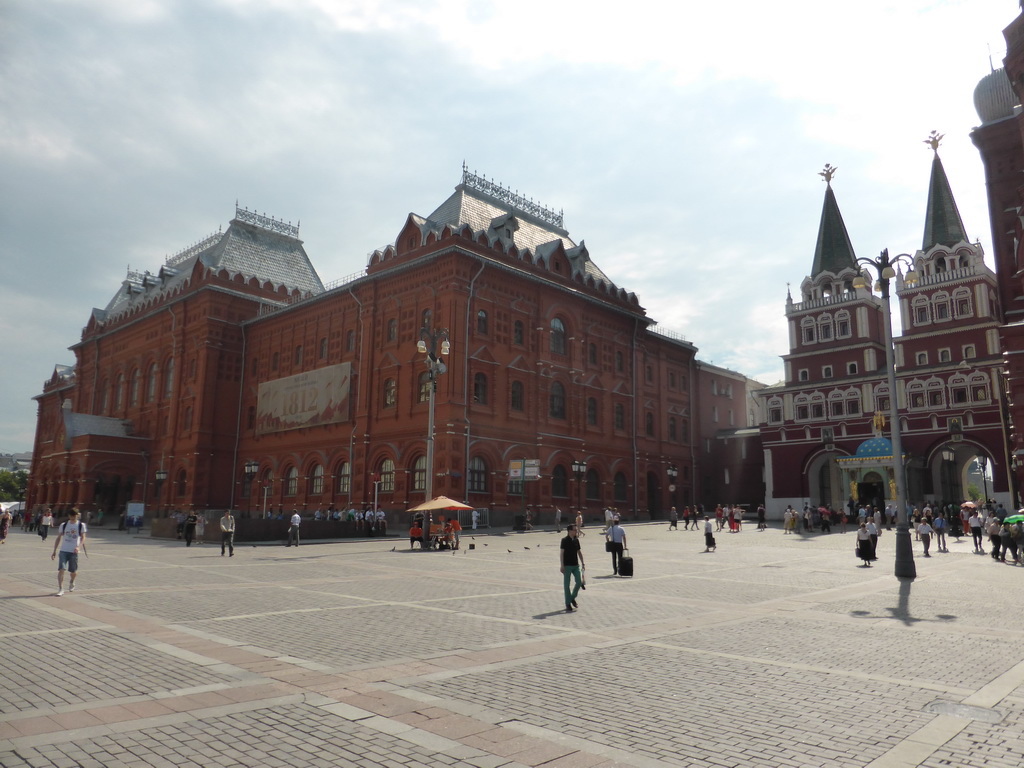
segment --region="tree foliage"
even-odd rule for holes
[[[18,471],[0,470],[0,501],[18,501],[24,498],[27,486],[28,473],[24,471]]]

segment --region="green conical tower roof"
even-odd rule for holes
[[[933,158],[922,250],[926,252],[936,245],[952,246],[962,241],[967,242],[967,236],[940,158],[936,152]]]
[[[830,183],[831,172],[826,179],[827,184],[811,274],[812,278],[825,270],[835,274],[846,268],[856,269],[856,259],[852,245]]]

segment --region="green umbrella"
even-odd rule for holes
[[[1013,524],[1013,523],[1024,522],[1024,514],[1016,514],[1011,516],[1004,518],[1003,522]]]

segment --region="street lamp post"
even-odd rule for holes
[[[577,483],[577,493],[578,509],[582,510],[583,505],[582,486],[582,480],[586,471],[586,462],[579,460],[574,460],[572,463],[572,470]]]
[[[906,480],[898,407],[898,395],[896,387],[895,359],[891,325],[890,280],[897,275],[895,265],[904,264],[909,268],[904,280],[908,285],[917,282],[917,275],[913,268],[913,261],[909,254],[902,254],[890,259],[888,249],[884,249],[877,259],[857,258],[858,263],[871,268],[877,273],[883,308],[883,331],[889,395],[891,438],[894,479],[896,487],[897,525],[895,555],[895,576],[901,578],[916,579],[916,566],[914,560],[907,513]],[[854,288],[868,288],[868,283],[862,274],[853,283]]]
[[[158,512],[159,514],[159,508],[161,501],[161,493],[163,484],[166,480],[168,475],[167,471],[162,467],[156,470],[155,475],[156,493]]]
[[[676,481],[678,477],[678,469],[674,464],[670,464],[666,471],[669,479],[669,489],[671,502],[670,507],[676,506],[676,489],[677,491]]]
[[[987,483],[987,472],[988,460],[986,456],[978,456],[977,461],[982,474],[984,490],[983,501],[983,506],[985,509],[989,509],[989,503]]]
[[[434,424],[437,377],[447,371],[447,366],[440,358],[450,353],[450,341],[447,329],[432,330],[424,326],[421,330],[417,350],[426,356],[424,361],[427,367],[429,380],[429,391],[425,490],[425,502],[433,499],[434,457]]]
[[[251,516],[252,506],[252,482],[258,470],[258,464],[255,460],[250,459],[245,464],[243,469],[248,492],[247,494],[248,502],[247,516]]]

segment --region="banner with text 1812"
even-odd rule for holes
[[[346,421],[350,418],[350,403],[351,363],[346,362],[259,384],[256,417],[256,432],[260,434]]]

